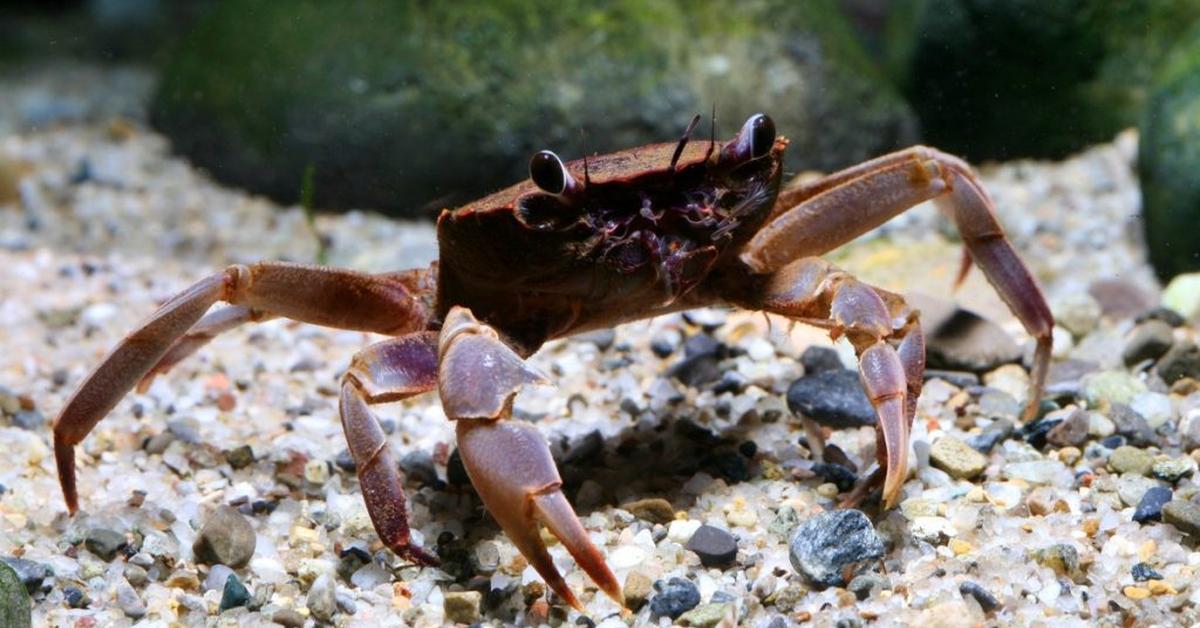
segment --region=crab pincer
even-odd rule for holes
[[[440,337],[440,363],[439,390],[447,416],[455,421],[459,452],[472,483],[488,510],[515,545],[556,594],[576,609],[584,609],[557,569],[540,534],[539,524],[543,524],[559,539],[578,564],[607,595],[624,607],[622,588],[562,492],[562,482],[544,437],[531,424],[510,419],[513,396],[526,384],[546,383],[546,378],[526,364],[491,328],[479,322],[464,308],[454,308],[448,315]]]

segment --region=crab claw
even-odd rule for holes
[[[579,611],[583,608],[555,566],[540,533],[539,522],[545,525],[562,543],[578,564],[605,593],[624,608],[624,601],[621,586],[607,565],[601,552],[595,547],[560,488],[562,483],[546,442],[533,426],[518,420],[457,420],[458,448],[465,467],[484,504],[514,544],[555,593]]]

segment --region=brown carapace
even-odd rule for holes
[[[968,252],[1037,343],[1028,416],[1037,408],[1049,358],[1052,318],[1038,285],[1005,238],[986,193],[967,163],[928,147],[910,147],[781,193],[785,138],[777,137],[770,117],[751,116],[730,142],[688,142],[691,126],[679,142],[646,146],[566,164],[547,150],[532,157],[530,179],[457,209],[443,211],[438,221],[440,260],[428,268],[376,275],[338,269],[269,262],[233,266],[205,278],[178,294],[123,340],[79,386],[54,425],[55,455],[68,509],[77,511],[74,448],[131,388],[143,387],[226,329],[274,317],[392,336],[355,354],[341,384],[340,415],[367,508],[383,542],[400,556],[425,565],[437,560],[410,541],[405,498],[391,448],[370,407],[437,389],[447,417],[457,422],[458,449],[474,487],[507,535],[557,594],[577,609],[580,604],[554,565],[538,530],[544,524],[604,592],[620,603],[622,589],[560,490],[561,481],[544,439],[532,426],[511,418],[511,400],[523,385],[548,381],[524,362],[547,340],[700,306],[725,305],[774,313],[846,337],[859,355],[861,380],[877,414],[878,465],[846,500],[856,504],[881,484],[884,506],[895,505],[908,469],[909,433],[923,379],[925,347],[916,315],[898,295],[861,282],[818,257],[923,201],[935,200],[957,225]]]

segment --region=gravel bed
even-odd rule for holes
[[[582,616],[552,597],[463,483],[450,426],[432,394],[377,409],[406,475],[415,538],[442,556],[442,568],[413,568],[382,548],[366,515],[336,417],[337,380],[353,353],[376,338],[277,320],[228,332],[139,395],[130,394],[77,450],[82,511],[71,519],[65,512],[51,456],[50,422],[78,382],[123,334],[174,292],[220,265],[263,258],[313,261],[322,236],[332,263],[375,271],[425,263],[437,254],[431,228],[360,213],[318,217],[313,228],[302,211],[221,187],[169,154],[168,144],[125,107],[32,126],[25,110],[0,106],[0,296],[0,553],[32,592],[35,625],[343,625],[436,626],[451,622],[492,624],[833,626],[882,625],[1186,625],[1200,621],[1197,462],[1200,458],[1200,370],[1196,327],[1163,309],[1136,232],[1135,137],[1129,133],[1061,163],[1024,162],[983,167],[983,178],[1020,253],[1043,282],[1059,320],[1051,388],[1040,420],[1023,426],[1018,419],[1028,375],[1021,363],[942,371],[927,381],[913,432],[913,473],[895,510],[834,511],[833,505],[874,457],[871,427],[830,430],[823,458],[792,407],[803,407],[816,422],[855,421],[854,380],[837,374],[853,365],[852,351],[815,331],[748,313],[715,310],[669,316],[549,344],[532,359],[556,384],[522,392],[514,412],[539,426],[560,461],[565,490],[627,591],[628,614],[598,592],[557,543],[550,551],[588,611]],[[835,255],[838,262],[887,288],[947,296],[960,251],[933,207],[922,207]],[[956,297],[1013,338],[1017,358],[1030,344],[977,270]],[[982,347],[950,343],[948,360],[977,358]],[[843,407],[819,411],[805,394],[847,400]],[[17,95],[30,79],[8,77],[0,85]]]

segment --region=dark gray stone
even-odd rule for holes
[[[934,369],[969,371],[978,373],[992,370],[1000,365],[1017,361],[1021,356],[1021,349],[1003,329],[994,323],[970,311],[957,307],[954,303],[922,295],[908,295],[907,299],[911,306],[921,311],[920,321],[926,337],[927,367]]]
[[[25,559],[12,557],[5,557],[0,560],[5,563],[16,572],[20,580],[31,595],[43,589],[43,584],[48,589],[50,584],[46,582],[54,576],[53,569],[48,565]]]
[[[700,603],[700,593],[695,584],[685,578],[673,577],[667,582],[657,581],[654,586],[657,592],[650,601],[650,610],[653,617],[667,617],[674,619],[695,607]]]
[[[94,528],[87,531],[84,542],[86,549],[106,562],[111,560],[116,556],[117,552],[127,544],[127,540],[124,534],[110,529],[102,528]]]
[[[45,425],[45,417],[37,409],[31,410],[21,410],[14,414],[12,418],[13,425],[19,428],[32,431],[40,429]]]
[[[1155,444],[1157,440],[1155,434],[1143,417],[1129,406],[1118,402],[1110,403],[1107,416],[1113,423],[1115,427],[1115,434],[1124,437],[1128,443],[1141,447],[1149,446]]]
[[[1089,421],[1088,413],[1081,409],[1076,409],[1059,423],[1051,428],[1046,434],[1046,441],[1052,445],[1059,447],[1074,446],[1082,445],[1088,439]]]
[[[984,454],[988,454],[994,448],[996,444],[1005,440],[1013,434],[1015,427],[1013,422],[1007,419],[1000,418],[993,421],[982,433],[969,437],[966,442],[971,447]]]
[[[248,445],[243,445],[225,452],[225,457],[228,464],[234,469],[241,469],[253,464],[255,459],[253,449]]]
[[[794,414],[805,416],[823,425],[836,428],[847,428],[874,425],[876,421],[875,413],[863,389],[857,372],[846,369],[840,369],[820,372],[802,377],[793,382],[787,392],[787,404]]]
[[[697,554],[705,567],[726,567],[732,564],[736,558],[737,544],[735,537],[727,531],[710,525],[701,525],[687,542],[687,548]]]
[[[805,375],[812,375],[821,372],[845,369],[836,350],[828,347],[816,346],[808,346],[801,355],[800,360]]]
[[[793,567],[813,585],[818,587],[841,586],[845,584],[844,576],[861,562],[882,558],[885,551],[884,544],[866,515],[859,510],[845,509],[824,512],[804,521],[795,532],[789,546],[789,555]]]
[[[435,485],[438,481],[436,465],[430,453],[422,449],[418,448],[403,455],[399,462],[399,466],[409,480],[426,485]]]
[[[1165,505],[1172,500],[1172,491],[1168,488],[1160,486],[1154,486],[1146,491],[1136,507],[1132,520],[1139,523],[1144,523],[1148,521],[1157,521],[1161,519],[1162,510]]]
[[[1128,366],[1132,366],[1146,360],[1156,360],[1168,351],[1174,342],[1174,337],[1172,327],[1161,320],[1149,320],[1138,325],[1132,331],[1126,341],[1122,355],[1124,363]]]
[[[969,595],[975,599],[985,613],[989,613],[999,606],[999,603],[994,596],[980,585],[972,581],[965,581],[960,584],[959,593],[965,596]]]
[[[1151,580],[1162,580],[1163,576],[1159,573],[1150,565],[1144,562],[1140,562],[1133,565],[1131,570],[1131,574],[1134,580],[1140,582]]]
[[[249,592],[241,582],[236,574],[230,574],[225,581],[219,607],[222,612],[229,609],[237,607],[245,606],[249,603],[251,596]]]
[[[1200,379],[1200,350],[1194,342],[1181,342],[1172,346],[1160,359],[1156,367],[1156,372],[1168,385],[1186,377]]]

